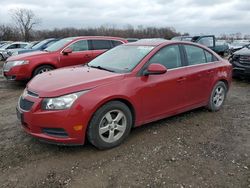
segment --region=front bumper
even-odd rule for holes
[[[237,61],[231,61],[233,68],[233,77],[250,77],[250,62],[249,65],[243,65]]]
[[[29,134],[39,139],[47,142],[52,143],[63,145],[80,145],[84,144],[85,138],[85,133],[87,128],[88,120],[88,114],[84,113],[83,107],[76,106],[73,108],[66,110],[49,111],[45,111],[41,110],[41,105],[42,99],[37,97],[33,97],[28,95],[24,98],[20,97],[19,102],[17,108],[17,115],[20,122],[25,131]],[[82,130],[75,130],[73,126],[82,126]],[[32,105],[23,103],[23,99],[32,103]]]
[[[32,74],[32,73],[29,69],[28,65],[22,65],[13,67],[9,70],[6,70],[6,63],[4,63],[2,73],[3,71],[3,76],[8,80],[17,80],[15,81],[22,80],[27,80],[31,78]]]

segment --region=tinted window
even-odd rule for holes
[[[112,48],[111,43],[111,41],[107,40],[92,40],[93,50],[98,50],[107,49],[111,49]]]
[[[210,53],[206,51],[205,52],[207,62],[213,62],[214,60],[213,55]]]
[[[73,52],[85,51],[88,50],[88,42],[85,40],[82,40],[78,41],[70,45],[68,48],[71,48]]]
[[[189,45],[185,45],[184,47],[186,51],[188,63],[190,65],[194,65],[199,64],[206,63],[206,59],[205,54],[203,49],[198,47]]]
[[[6,48],[8,49],[12,49],[17,48],[17,44],[13,44],[8,47]]]
[[[163,65],[169,69],[180,67],[181,67],[181,59],[179,47],[178,45],[172,45],[163,48],[154,55],[150,60],[150,64],[154,63],[158,63]]]
[[[20,44],[20,48],[24,48],[27,44]]]
[[[208,47],[213,47],[214,45],[213,46],[214,38],[212,37],[205,37],[201,38],[198,42],[198,43]]]
[[[121,41],[117,41],[113,40],[112,42],[111,40],[113,47],[123,44]]]

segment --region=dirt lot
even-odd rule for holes
[[[40,142],[24,133],[16,118],[15,107],[19,96],[26,84],[9,82],[0,77],[0,187],[80,187],[195,187],[250,187],[250,83],[246,81],[234,81],[226,102],[223,109],[216,113],[211,113],[202,108],[171,118],[166,119],[134,129],[125,143],[115,149],[104,151],[99,151],[90,145],[75,147],[65,147],[45,144]]]

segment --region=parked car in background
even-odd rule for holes
[[[68,66],[84,64],[90,61],[107,50],[119,45],[127,42],[125,39],[113,37],[83,36],[85,37],[72,37],[59,40],[42,51],[27,53],[9,57],[6,62],[3,66],[3,74],[7,80],[26,80],[31,78],[37,75],[54,69]]]
[[[216,43],[216,39],[214,35],[204,35],[202,36],[192,36],[194,37],[186,36],[175,37],[171,40],[184,41],[189,41],[201,44],[211,49],[218,54],[222,56],[224,56],[228,54],[229,52],[229,48],[228,44],[218,44]]]
[[[250,44],[250,42],[248,41],[237,41],[237,40],[229,44],[229,48],[230,54],[232,54],[237,51],[241,49]]]
[[[8,43],[12,43],[12,41],[0,41],[0,48],[4,45]]]
[[[17,55],[30,52],[41,51],[45,49],[59,40],[60,39],[53,38],[49,38],[51,39],[46,39],[42,41],[41,41],[32,47],[27,49],[27,48],[20,50],[17,51],[12,54],[13,55]]]
[[[4,45],[0,48],[0,61],[6,60],[11,54],[12,52],[12,50],[21,49],[25,48],[24,47],[28,45],[28,43],[26,42],[14,42],[12,43],[8,43]]]
[[[30,41],[28,45],[23,48],[25,49],[30,49],[34,46],[40,42],[41,41],[32,41],[31,43]]]
[[[243,48],[233,53],[229,59],[229,60],[233,67],[233,77],[237,78],[244,77],[250,78],[250,44],[248,45],[247,45]]]
[[[131,128],[174,115],[196,108],[205,106],[212,111],[217,111],[222,107],[231,83],[231,64],[206,47],[197,44],[186,42],[164,41],[139,41],[116,47],[99,56],[86,65],[60,69],[39,75],[30,81],[19,100],[17,108],[17,114],[25,131],[31,135],[40,139],[59,144],[84,144],[86,138],[95,146],[100,149],[112,148],[122,143],[129,134]]]
[[[129,42],[135,42],[139,40],[138,38],[127,38],[125,39]]]
[[[190,41],[191,43],[192,37],[190,36],[176,36],[178,37],[174,37],[170,40],[179,41]]]

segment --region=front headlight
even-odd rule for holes
[[[21,60],[23,61],[7,61],[4,66],[4,71],[7,72],[13,67],[20,65],[24,65],[29,63],[29,61]]]
[[[83,91],[66,95],[54,98],[47,98],[43,99],[42,104],[42,109],[45,110],[61,110],[70,108],[77,98],[82,95],[88,92],[90,90],[86,90],[84,91]]]
[[[15,66],[27,64],[30,62],[28,61],[23,60],[21,61],[10,61],[6,63],[8,64],[9,63],[13,65],[11,66]]]

